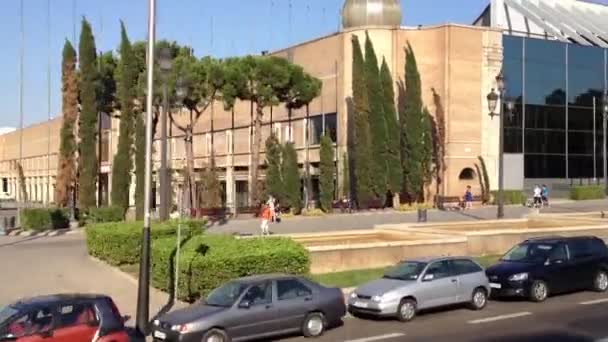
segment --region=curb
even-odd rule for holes
[[[21,229],[15,229],[8,232],[5,236],[14,237],[54,237],[64,235],[70,235],[82,232],[82,229],[61,229],[45,231],[38,232],[34,231],[30,231]]]

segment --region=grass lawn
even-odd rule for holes
[[[324,285],[328,286],[345,288],[354,287],[366,282],[376,279],[381,278],[387,268],[388,267],[383,268],[367,269],[347,271],[341,272],[311,275],[312,279]],[[483,266],[487,267],[495,263],[501,256],[490,255],[492,256],[488,256],[476,257],[475,260]]]

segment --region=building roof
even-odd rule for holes
[[[510,34],[542,37],[549,39],[589,46],[599,46],[608,49],[608,23],[604,20],[608,15],[608,6],[597,3],[577,0],[491,0],[490,4],[477,19],[474,24],[480,26],[490,26],[503,29]]]

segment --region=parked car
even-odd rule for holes
[[[63,294],[30,298],[19,301],[0,309],[0,341],[35,342],[41,341],[54,342],[129,342],[129,337],[125,330],[124,323],[126,319],[121,316],[112,299],[108,296],[100,295]]]
[[[401,262],[384,274],[383,278],[365,284],[357,288],[348,298],[348,311],[355,316],[367,315],[396,317],[400,321],[411,321],[419,310],[462,303],[468,303],[473,310],[481,310],[486,306],[490,288],[483,268],[469,257],[442,257],[440,258],[427,258],[405,261]]]
[[[603,292],[608,289],[608,249],[603,241],[596,237],[547,237],[527,240],[515,246],[501,258],[497,264],[487,269],[486,273],[489,278],[493,296],[515,296],[526,297],[535,302],[542,302],[551,294],[588,289]]]
[[[338,324],[346,312],[343,293],[339,288],[327,288],[302,277],[278,274],[272,275],[261,275],[237,279],[229,282],[212,291],[206,299],[187,308],[168,313],[153,322],[153,337],[155,341],[204,342],[217,342],[240,341],[263,338],[290,333],[300,332],[307,337],[316,337],[322,335],[326,328]]]

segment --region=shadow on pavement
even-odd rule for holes
[[[483,338],[471,340],[475,342],[591,342],[595,341],[594,339],[586,336],[564,332],[542,332],[544,333],[530,334],[515,334],[506,336],[490,338]]]
[[[5,247],[12,246],[28,242],[40,239],[46,237],[42,235],[36,235],[38,236],[33,236],[25,238],[21,240],[11,242],[3,244],[0,244],[0,248]]]

